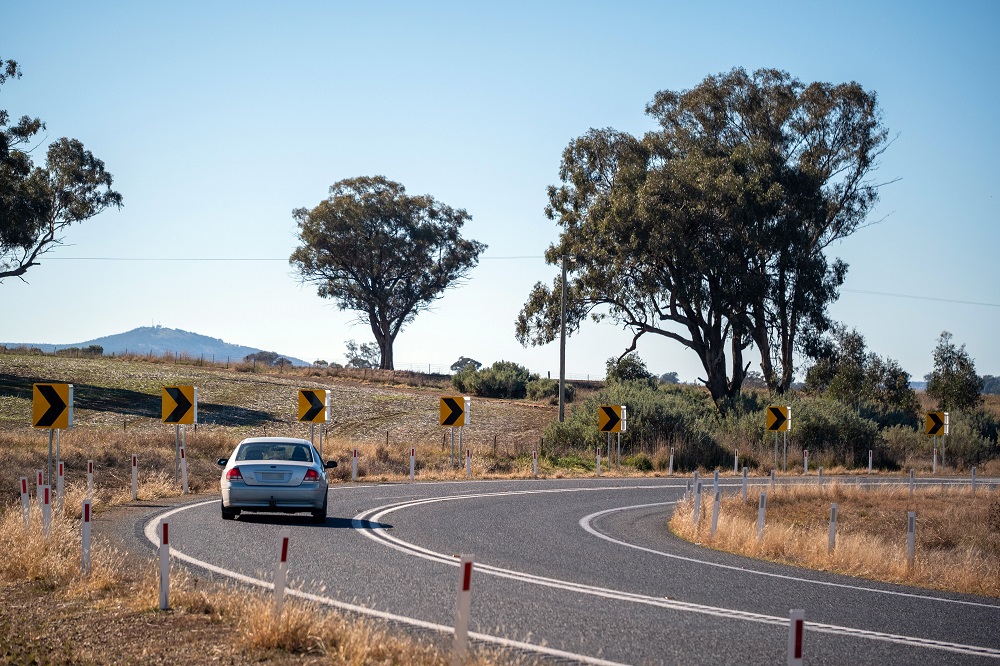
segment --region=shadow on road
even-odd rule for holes
[[[311,517],[307,515],[253,514],[241,513],[237,519],[241,522],[260,524],[306,526],[318,528],[349,529],[355,528],[354,520],[348,518],[330,517],[323,523],[313,523]],[[362,520],[357,522],[357,527],[361,529],[393,529],[391,524]]]

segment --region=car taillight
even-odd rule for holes
[[[320,476],[315,469],[308,469],[304,477],[303,482],[319,482]]]
[[[230,469],[226,476],[227,480],[234,481],[243,481],[243,477],[239,467],[235,467]]]

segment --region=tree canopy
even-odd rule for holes
[[[938,401],[939,410],[965,410],[977,408],[982,402],[983,379],[977,375],[974,361],[965,348],[965,344],[958,348],[953,341],[951,332],[943,331],[940,335],[933,353],[934,365],[932,372],[925,376],[927,383],[926,393]]]
[[[762,375],[770,389],[782,393],[792,385],[796,356],[832,325],[826,311],[844,280],[847,265],[824,255],[827,245],[860,229],[878,199],[878,185],[870,178],[888,141],[875,94],[856,84],[803,83],[781,70],[758,70],[751,75],[740,68],[706,79],[690,91],[659,91],[646,109],[659,127],[640,138],[612,129],[591,130],[565,148],[559,173],[562,185],[549,187],[546,214],[562,227],[559,241],[547,249],[546,262],[556,265],[564,256],[573,258],[567,286],[567,330],[574,333],[588,314],[598,321],[606,317],[634,333],[632,344],[622,355],[634,350],[641,337],[649,333],[679,342],[698,354],[706,374],[703,380],[720,410],[738,393],[751,364],[744,357],[751,346],[760,351]],[[523,344],[545,344],[559,335],[561,282],[558,276],[551,287],[536,284],[517,320],[516,335]]]
[[[23,116],[13,125],[7,110],[0,110],[0,281],[8,277],[22,277],[29,268],[39,265],[38,258],[63,242],[62,234],[67,227],[95,216],[109,207],[122,207],[122,196],[111,189],[113,178],[102,163],[76,139],[60,138],[47,146],[45,167],[35,167],[30,155],[32,142],[45,125],[40,119]],[[0,59],[0,86],[12,78],[20,78],[21,73],[16,61]]]
[[[818,359],[807,371],[805,386],[807,391],[823,394],[856,408],[863,404],[870,404],[883,413],[896,412],[911,422],[916,419],[919,407],[915,392],[910,386],[910,376],[895,360],[881,357],[867,350],[864,337],[855,330],[849,330],[841,325],[835,325],[831,337],[817,352]]]
[[[316,284],[320,296],[334,299],[340,309],[356,311],[360,321],[369,325],[381,352],[380,369],[393,369],[393,344],[400,330],[420,312],[426,310],[449,287],[457,285],[477,265],[479,256],[486,246],[480,242],[463,238],[459,229],[471,218],[465,210],[452,208],[427,195],[409,196],[402,185],[380,176],[345,179],[330,187],[330,196],[311,209],[299,208],[292,212],[298,224],[300,245],[289,258],[302,280]]]

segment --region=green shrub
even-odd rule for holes
[[[651,472],[654,468],[653,462],[648,455],[644,453],[640,453],[635,455],[626,457],[623,461],[626,465],[634,467],[637,471],[644,472]]]
[[[551,404],[558,404],[559,388],[559,384],[557,380],[541,378],[531,380],[526,384],[527,397],[529,400],[538,401],[548,398]],[[575,395],[575,387],[571,384],[566,383],[564,386],[564,398],[566,402],[572,402]]]
[[[533,378],[529,373],[528,369],[513,362],[498,361],[488,368],[476,370],[469,364],[453,376],[452,382],[456,389],[463,393],[469,393],[482,397],[521,399],[527,395],[527,383]]]

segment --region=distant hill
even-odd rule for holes
[[[66,344],[13,343],[1,343],[8,347],[36,347],[48,353],[67,348],[85,348],[92,345],[100,345],[106,355],[114,354],[119,355],[125,353],[163,355],[168,353],[186,354],[192,358],[203,357],[217,361],[229,359],[233,362],[241,361],[245,356],[265,350],[228,343],[222,340],[182,330],[157,326],[153,327],[140,327],[127,332],[102,337],[82,342]],[[293,357],[285,356],[296,365],[309,365],[309,363]]]

